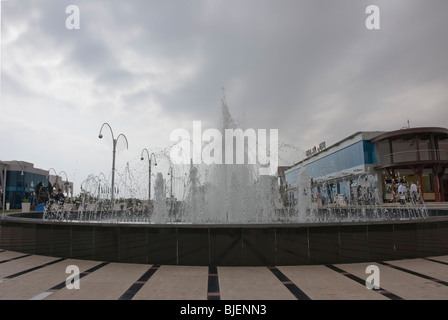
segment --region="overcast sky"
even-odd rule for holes
[[[304,156],[302,152],[325,140],[328,146],[358,131],[386,131],[399,129],[409,122],[411,126],[448,126],[448,1],[444,0],[208,0],[60,1],[11,0],[2,4],[0,160],[21,160],[34,163],[37,168],[64,170],[70,180],[79,185],[90,173],[111,172],[112,147],[110,131],[103,131],[104,139],[97,139],[103,122],[111,124],[115,137],[122,133],[127,137],[130,147],[117,153],[117,168],[123,168],[128,161],[142,170],[140,156],[144,147],[153,152],[168,146],[170,133],[177,128],[192,129],[192,121],[199,120],[207,127],[217,127],[224,87],[230,113],[251,128],[278,129],[280,142],[297,146],[296,162]],[[366,29],[366,6],[376,4],[380,10],[380,30]],[[66,7],[77,4],[80,11],[80,29],[66,29]]]

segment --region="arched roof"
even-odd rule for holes
[[[428,134],[439,135],[444,137],[448,137],[448,129],[439,127],[419,127],[415,128],[408,128],[387,132],[379,135],[370,140],[375,143],[382,140],[389,139],[399,139],[416,135],[416,134],[421,135]]]

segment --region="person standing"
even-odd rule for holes
[[[399,185],[398,190],[399,195],[400,199],[400,202],[401,204],[405,204],[406,200],[407,188],[404,182],[403,182]]]
[[[418,190],[417,186],[413,181],[410,187],[410,196],[411,200],[413,203],[417,203],[418,201]]]
[[[55,198],[57,203],[57,204],[61,205],[64,204],[65,200],[65,197],[61,189],[58,189],[58,193]]]

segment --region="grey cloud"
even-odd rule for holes
[[[278,128],[281,139],[298,145],[304,149],[324,140],[336,141],[359,130],[391,130],[402,125],[405,119],[387,119],[389,108],[395,109],[391,114],[427,119],[419,105],[404,106],[406,93],[414,91],[415,101],[426,101],[415,94],[440,94],[437,88],[448,80],[448,40],[446,36],[448,4],[447,0],[399,0],[393,1],[375,0],[381,11],[381,30],[370,31],[365,28],[365,9],[371,1],[329,0],[161,1],[14,1],[3,5],[3,28],[13,27],[21,21],[30,27],[17,41],[3,47],[6,69],[17,73],[3,74],[4,95],[27,95],[32,88],[22,88],[19,80],[20,60],[16,66],[8,65],[9,52],[35,50],[53,57],[63,56],[62,66],[75,73],[73,80],[85,82],[85,93],[93,93],[94,106],[118,97],[122,111],[140,112],[153,102],[160,106],[160,119],[214,121],[219,118],[219,106],[224,86],[230,110],[236,115],[246,114],[248,125],[266,128]],[[73,32],[65,29],[65,7],[70,4],[79,5],[81,12],[81,29]],[[421,125],[442,125],[443,118],[436,112],[429,123],[414,121]],[[441,95],[439,99],[426,99],[436,111],[447,99]],[[92,111],[92,117],[113,117],[104,107]],[[39,79],[44,82],[51,75],[36,68]],[[177,71],[191,66],[191,74],[183,77]]]

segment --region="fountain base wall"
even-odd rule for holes
[[[413,258],[448,254],[448,217],[429,217],[425,220],[363,223],[285,224],[241,225],[237,224],[223,225],[159,225],[56,222],[45,222],[37,219],[23,218],[6,218],[0,221],[0,248],[3,249],[39,255],[101,261],[134,263],[180,265],[249,266],[295,265],[347,263]]]

